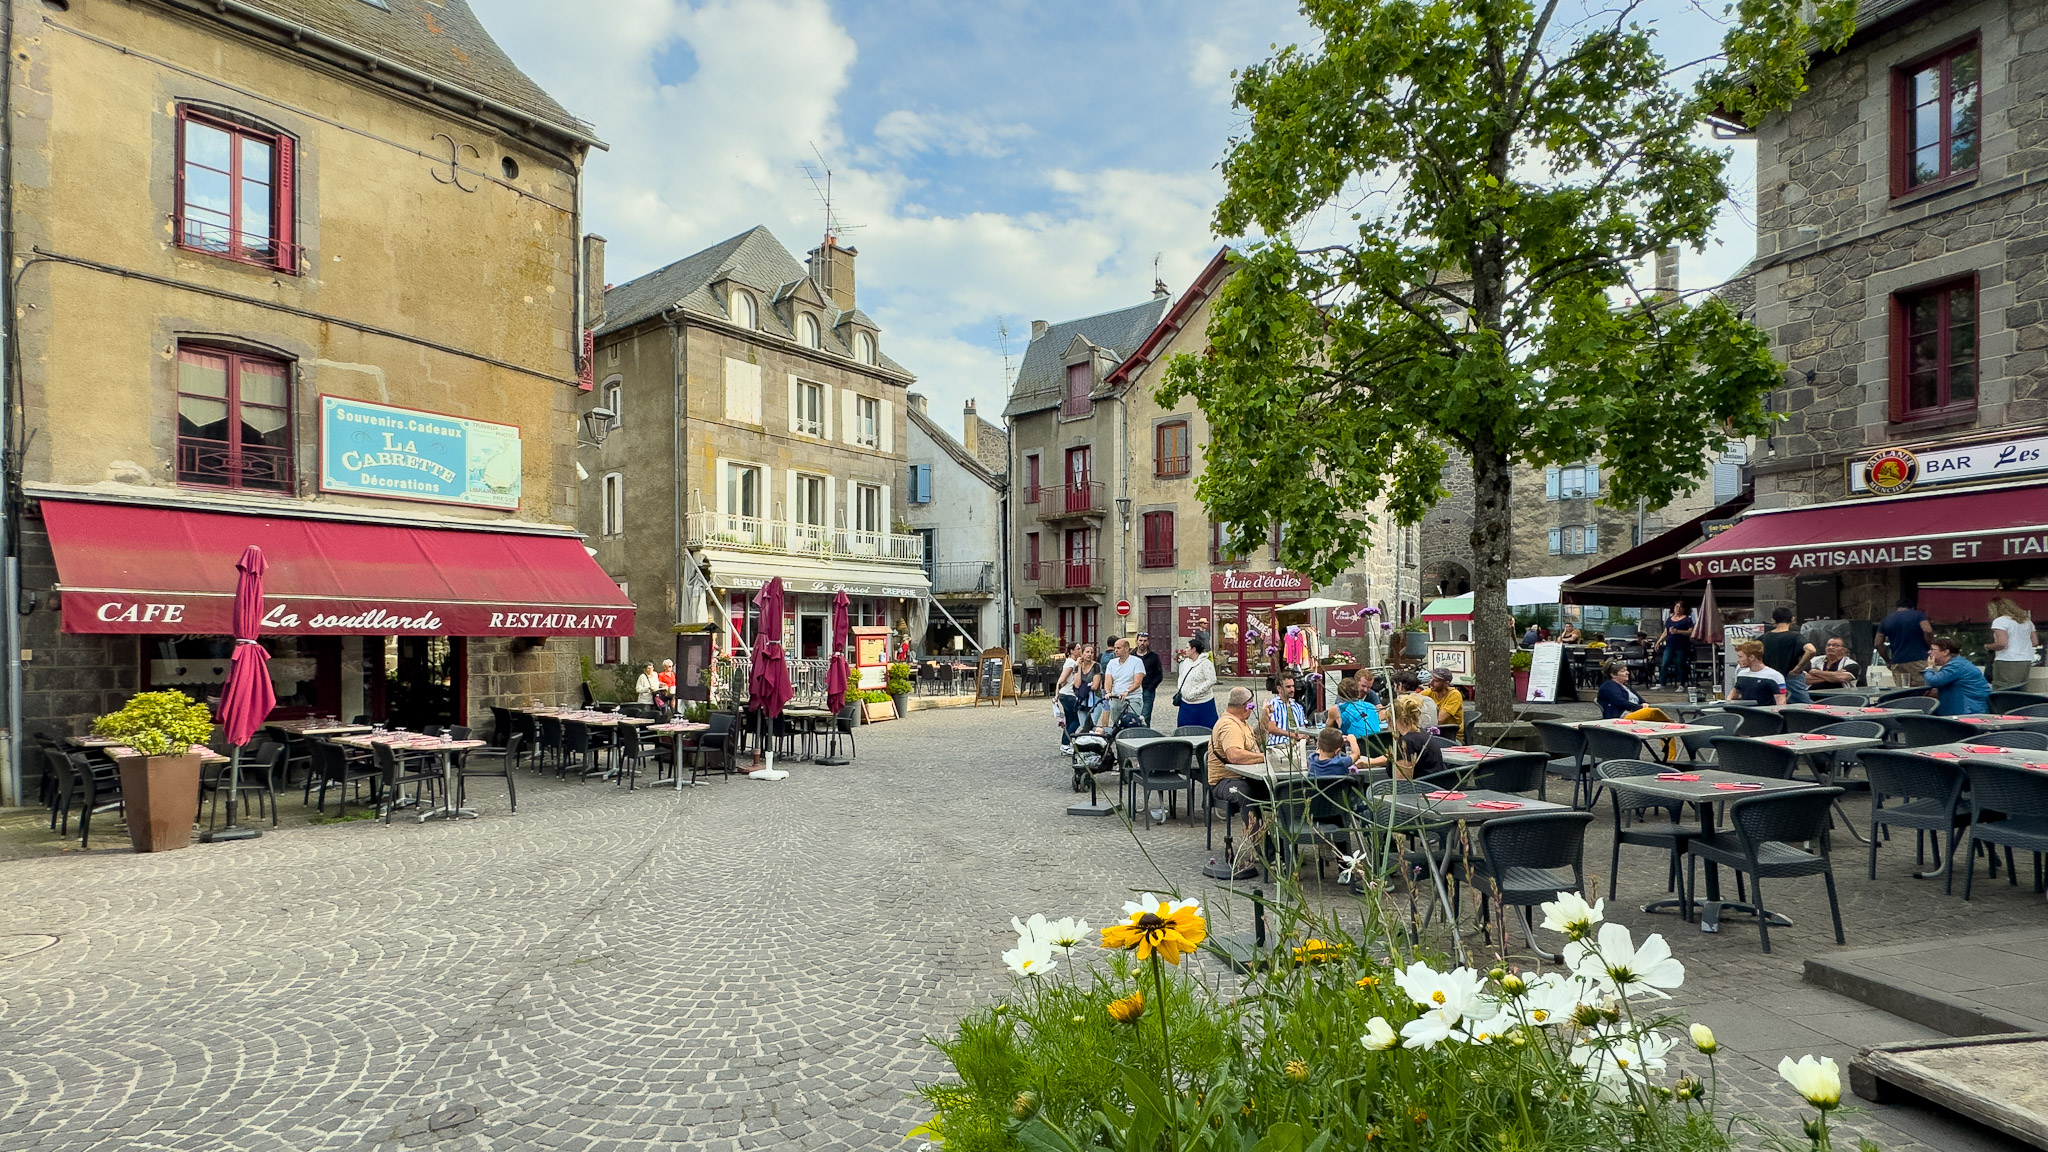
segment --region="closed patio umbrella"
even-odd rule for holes
[[[256,637],[263,615],[263,577],[267,564],[260,547],[248,546],[237,562],[238,578],[232,617],[234,645],[229,672],[222,691],[218,720],[232,749],[227,828],[204,835],[205,842],[254,838],[261,834],[257,829],[236,826],[240,758],[244,747],[275,707],[276,699],[268,668],[269,656]]]
[[[792,693],[786,655],[781,643],[784,596],[782,580],[778,577],[771,580],[755,597],[754,602],[760,609],[760,621],[756,634],[749,685],[750,704],[759,715],[762,742],[768,739],[769,722],[780,716]]]
[[[1695,641],[1704,645],[1720,645],[1724,639],[1723,625],[1715,598],[1711,579],[1707,584],[1699,607],[1694,632]],[[1726,687],[1720,683],[1725,660],[1717,660],[1713,677],[1717,695]]]
[[[840,765],[848,762],[836,754],[837,729],[837,714],[846,704],[850,675],[845,650],[849,637],[849,598],[842,589],[834,595],[831,628],[831,656],[826,678],[827,710],[834,714],[834,719],[828,723],[835,726],[832,732],[832,755],[819,757],[815,762],[822,765]]]

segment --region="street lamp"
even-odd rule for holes
[[[582,415],[581,420],[592,447],[601,446],[612,428],[615,415],[611,410],[601,407],[594,407]]]
[[[1130,519],[1132,500],[1127,497],[1115,499],[1115,504],[1121,525],[1127,530],[1130,526]]]

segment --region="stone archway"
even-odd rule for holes
[[[1444,597],[1464,595],[1472,590],[1472,578],[1470,570],[1460,562],[1449,560],[1442,560],[1433,565],[1425,579],[1424,590],[1426,598]]]

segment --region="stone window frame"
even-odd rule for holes
[[[1163,479],[1184,478],[1192,473],[1192,458],[1191,422],[1186,416],[1174,416],[1158,420],[1154,425],[1155,478]],[[1167,456],[1167,430],[1177,428],[1182,452],[1179,456]]]
[[[876,364],[878,356],[876,339],[869,333],[856,330],[851,345],[854,357],[857,362],[871,366]]]
[[[296,242],[297,206],[296,197],[298,143],[296,137],[277,126],[232,109],[182,100],[175,107],[175,154],[173,208],[174,243],[181,250],[298,276],[301,245]],[[229,135],[230,160],[229,181],[231,201],[228,245],[225,249],[188,241],[186,195],[188,126],[194,123]],[[252,253],[242,248],[240,166],[243,140],[259,141],[270,147],[270,254]]]
[[[1961,275],[1941,278],[1897,289],[1888,294],[1889,324],[1889,417],[1893,425],[1942,420],[1974,413],[1983,403],[1984,316],[1985,312],[1981,273],[1973,271]],[[1935,293],[1943,293],[1967,286],[1972,297],[1974,335],[1970,365],[1976,382],[1971,399],[1965,403],[1949,403],[1921,409],[1910,408],[1907,391],[1908,337],[1907,310],[1912,299]],[[1947,372],[1951,366],[1944,355],[1937,367],[1943,392],[1948,392]],[[1944,317],[1940,340],[1944,346],[1948,340],[1949,325]]]
[[[196,336],[179,336],[174,343],[171,366],[175,418],[174,432],[173,477],[177,485],[292,497],[297,496],[299,414],[296,409],[303,385],[298,361],[281,350],[232,338]],[[256,459],[271,458],[271,483],[249,483],[250,474],[262,475],[262,469],[249,467],[249,444],[240,434],[232,441],[189,436],[183,430],[182,400],[186,395],[182,367],[188,356],[220,358],[225,376],[225,395],[217,398],[205,393],[189,393],[196,399],[224,403],[228,422],[238,431],[245,422],[242,417],[241,376],[251,365],[278,369],[284,382],[285,401],[282,407],[286,448],[281,452],[257,451]],[[221,458],[210,466],[201,462],[208,453]],[[276,406],[256,404],[259,409],[279,410]]]
[[[1987,77],[1981,29],[1976,29],[1891,69],[1890,121],[1890,194],[1894,201],[1973,181],[1979,176],[1984,160],[1986,126],[1983,113]],[[1976,163],[1967,168],[1947,172],[1919,184],[1912,183],[1912,76],[1934,63],[1943,65],[1944,87],[1944,107],[1950,95],[1947,66],[1951,59],[1969,51],[1976,51],[1978,67],[1977,90],[1978,117],[1977,130],[1978,139]],[[1948,117],[1943,116],[1942,131],[1944,142],[1948,136]],[[1949,160],[1945,149],[1941,160],[1945,166]]]
[[[797,314],[795,335],[800,346],[813,350],[822,350],[822,325],[815,315],[807,311],[802,311]]]
[[[735,325],[748,330],[758,330],[760,313],[759,304],[751,292],[736,288],[728,289],[726,305],[728,318]],[[743,320],[740,314],[743,309],[747,315]]]
[[[1597,523],[1579,525],[1575,524],[1549,528],[1549,555],[1577,556],[1597,555],[1599,551],[1599,527]],[[1574,539],[1574,533],[1578,544],[1576,548],[1566,547]]]
[[[624,508],[623,473],[618,471],[605,473],[601,479],[601,537],[614,537],[623,535],[623,514]]]

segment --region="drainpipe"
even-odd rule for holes
[[[692,582],[686,579],[685,565],[683,495],[684,455],[682,434],[684,413],[683,368],[685,349],[680,310],[672,308],[662,314],[671,336],[672,370],[671,475],[672,482],[673,582],[676,598],[676,623],[694,623],[695,610],[691,598]]]
[[[15,448],[14,406],[16,389],[14,345],[18,337],[15,298],[13,194],[12,179],[12,34],[16,8],[11,3],[0,7],[0,198],[0,311],[0,390],[0,519],[6,523],[0,529],[0,588],[6,599],[0,611],[0,642],[5,648],[4,700],[0,704],[6,723],[0,731],[0,805],[22,804],[20,743],[23,737],[20,624],[19,524],[21,509],[17,507],[14,480],[21,462]]]

